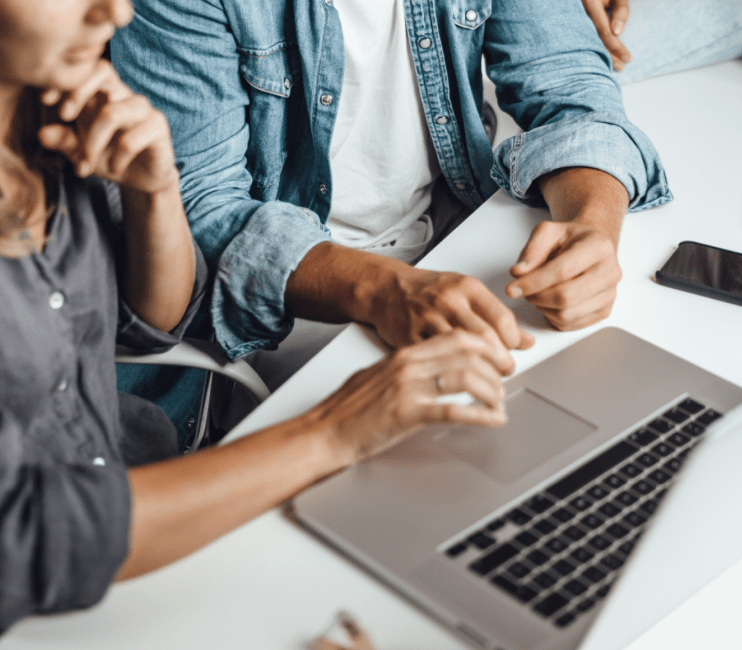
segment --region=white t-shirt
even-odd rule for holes
[[[432,225],[425,212],[430,203],[433,185],[440,169],[424,115],[406,29],[403,0],[333,0],[341,21],[344,36],[345,72],[336,122],[330,149],[330,159],[333,184],[332,207],[327,223],[335,241],[348,246],[381,253],[409,261],[421,254],[432,235]]]

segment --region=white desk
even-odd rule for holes
[[[272,511],[191,557],[156,573],[112,588],[103,603],[89,612],[23,621],[0,641],[2,650],[62,649],[197,649],[302,650],[341,607],[357,613],[381,650],[465,650],[469,647],[386,588]],[[653,139],[663,158],[676,200],[668,206],[627,217],[619,255],[624,274],[613,315],[604,323],[576,333],[558,333],[545,327],[536,310],[522,302],[513,303],[517,314],[538,339],[534,349],[515,353],[519,372],[604,325],[620,326],[742,386],[742,308],[661,287],[651,278],[680,240],[689,239],[742,251],[742,63],[731,63],[636,84],[624,90],[629,117]],[[742,563],[733,567],[630,646],[630,650],[737,648],[742,647],[742,621],[740,617]],[[526,209],[499,192],[425,262],[427,267],[456,270],[481,277],[502,297],[507,269],[518,254],[516,250],[498,250],[498,233],[512,228],[523,241],[543,212]],[[249,418],[252,430],[305,411],[355,370],[376,360],[381,353],[358,328],[350,327]],[[501,119],[500,138],[512,132],[512,124]]]

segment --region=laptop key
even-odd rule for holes
[[[637,462],[646,467],[649,467],[659,462],[659,459],[655,456],[649,453],[645,453],[637,458]]]
[[[590,581],[594,583],[598,583],[606,577],[606,573],[597,567],[594,566],[587,569],[583,572],[582,576],[586,578]]]
[[[534,550],[525,557],[533,564],[539,566],[543,564],[548,561],[550,556],[540,550]]]
[[[658,418],[646,425],[654,431],[662,434],[667,432],[673,427],[670,423],[660,418]]]
[[[649,478],[650,478],[655,482],[659,484],[664,483],[671,479],[672,475],[668,473],[663,470],[658,469],[649,474]]]
[[[589,544],[598,550],[603,550],[607,548],[611,545],[610,541],[604,537],[600,535],[596,535],[596,536],[592,538],[589,542]]]
[[[612,503],[607,503],[599,508],[599,512],[600,512],[604,515],[609,518],[613,517],[621,512],[621,509]]]
[[[521,544],[525,547],[532,545],[538,541],[538,537],[527,531],[522,533],[515,537],[515,540]]]
[[[585,548],[579,548],[569,554],[569,555],[580,563],[584,563],[590,560],[594,557],[593,553],[592,553]]]
[[[554,593],[534,606],[534,610],[546,617],[549,617],[568,604],[569,600],[559,593]]]
[[[576,617],[573,613],[567,613],[557,618],[555,622],[558,627],[565,627],[574,621]]]
[[[634,483],[630,488],[643,495],[648,494],[654,490],[656,486],[652,483],[646,480],[641,480]]]
[[[545,519],[534,525],[534,528],[544,535],[552,532],[556,529],[556,525],[549,520]]]
[[[575,595],[580,595],[586,591],[588,587],[583,583],[578,580],[574,579],[565,584],[564,587],[566,590]]]
[[[676,406],[693,415],[699,412],[705,408],[704,405],[701,404],[692,399],[688,398]]]
[[[481,532],[477,532],[472,535],[468,538],[468,541],[478,548],[482,550],[488,548],[494,544],[494,540],[490,537]]]
[[[692,422],[685,425],[682,429],[682,431],[694,437],[698,437],[702,435],[706,431],[705,427],[696,422]]]
[[[589,508],[593,504],[590,500],[582,496],[573,499],[570,503],[570,505],[577,510],[583,511]]]
[[[515,584],[503,576],[498,575],[492,579],[492,583],[514,596],[522,602],[526,603],[533,599],[537,594],[537,592],[526,586]]]
[[[475,573],[482,576],[487,574],[502,564],[516,556],[520,552],[517,548],[510,544],[505,544],[479,559],[469,565],[469,569]]]
[[[446,550],[445,552],[447,556],[453,558],[457,557],[463,553],[468,548],[466,544],[462,543],[458,543],[451,547]]]
[[[562,541],[559,537],[556,537],[551,539],[546,543],[546,547],[555,553],[559,553],[567,548],[567,544]]]
[[[520,509],[516,508],[507,515],[510,520],[517,525],[522,525],[530,521],[532,517]]]
[[[672,459],[663,465],[663,468],[671,473],[675,473],[680,470],[682,464],[682,460],[676,457]]]
[[[605,479],[605,483],[612,488],[616,488],[620,487],[626,483],[624,479],[617,475],[613,474]]]
[[[527,508],[536,513],[540,514],[544,512],[554,505],[552,501],[546,497],[542,495],[537,495],[524,504]]]
[[[690,438],[686,436],[679,432],[677,432],[668,437],[669,441],[673,443],[676,447],[680,447],[689,442]]]
[[[614,524],[606,529],[606,532],[617,539],[619,539],[629,533],[630,530],[619,524]]]
[[[551,574],[546,572],[540,574],[534,578],[534,582],[541,587],[546,588],[553,586],[558,580]]]
[[[632,478],[637,476],[642,473],[642,469],[634,464],[629,463],[620,469],[619,471],[627,477]]]
[[[673,408],[663,414],[663,417],[677,424],[681,423],[688,419],[690,416],[686,413],[676,408]]]
[[[646,446],[658,440],[658,436],[647,429],[643,428],[635,432],[629,436],[629,440],[641,446]]]
[[[596,591],[596,596],[600,598],[601,598],[605,597],[608,593],[611,587],[611,585],[604,585]]]
[[[593,607],[596,601],[591,598],[582,601],[575,607],[579,612],[583,612],[587,611]]]
[[[560,560],[554,564],[551,568],[558,573],[563,576],[567,575],[574,571],[576,567],[571,563],[565,560]]]
[[[653,499],[649,499],[643,503],[639,508],[644,511],[647,515],[652,515],[655,511],[659,503]]]
[[[564,535],[575,541],[580,539],[587,534],[581,529],[575,526],[571,526],[562,532]]]
[[[707,426],[717,419],[721,418],[722,414],[712,409],[708,409],[708,410],[699,416],[695,421],[699,423],[704,426]]]
[[[624,561],[614,554],[610,554],[602,559],[601,562],[602,564],[612,570],[616,570],[623,566]]]
[[[591,514],[583,518],[580,522],[583,525],[591,529],[596,529],[600,527],[604,522],[602,518],[595,514]]]
[[[511,574],[517,578],[522,578],[530,573],[531,569],[527,566],[520,562],[516,562],[507,569]]]
[[[629,555],[635,546],[637,541],[637,537],[631,540],[622,544],[618,549],[620,552],[626,555]]]
[[[653,452],[661,456],[668,456],[674,452],[674,448],[666,443],[661,443],[652,448]]]
[[[621,505],[626,506],[631,505],[637,501],[637,497],[630,493],[625,491],[618,495],[617,500]]]
[[[637,527],[642,525],[646,522],[646,518],[635,512],[631,513],[622,519],[623,522],[632,527]]]
[[[553,517],[563,523],[568,521],[574,517],[575,513],[565,508],[561,508],[552,513]]]
[[[486,525],[486,529],[492,532],[497,531],[505,525],[505,521],[501,519],[498,519],[493,521]]]
[[[588,494],[597,501],[602,499],[609,495],[609,491],[600,486],[596,485],[588,490]]]

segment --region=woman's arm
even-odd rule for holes
[[[253,434],[223,447],[209,449],[193,455],[133,469],[129,472],[132,500],[129,554],[116,579],[125,579],[162,567],[194,551],[298,493],[302,489],[339,470],[393,445],[428,422],[460,422],[492,427],[504,425],[503,389],[497,371],[498,349],[478,336],[459,329],[398,351],[394,355],[352,376],[339,390],[305,415]],[[438,403],[439,394],[467,391],[478,401],[470,405]]]
[[[196,265],[193,242],[180,197],[179,182],[167,119],[142,96],[134,94],[120,79],[109,62],[101,60],[86,83],[62,97],[58,91],[51,90],[42,95],[42,101],[50,106],[59,102],[59,119],[71,124],[51,124],[40,129],[39,138],[45,147],[63,152],[72,162],[79,177],[94,175],[119,183],[122,192],[126,254],[122,272],[121,286],[128,304],[149,324],[165,332],[172,330],[182,319],[193,292]]]

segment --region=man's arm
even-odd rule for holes
[[[547,204],[557,224],[542,224],[535,231],[511,273],[517,278],[507,289],[511,297],[523,295],[538,306],[549,322],[560,329],[578,329],[610,314],[620,273],[615,252],[625,210],[641,210],[664,203],[672,199],[658,155],[647,138],[626,119],[619,89],[611,73],[609,58],[580,2],[576,0],[529,0],[527,7],[500,2],[487,26],[485,53],[488,73],[496,84],[500,106],[513,116],[526,132],[503,143],[496,149],[492,177],[514,197],[536,205]]]

